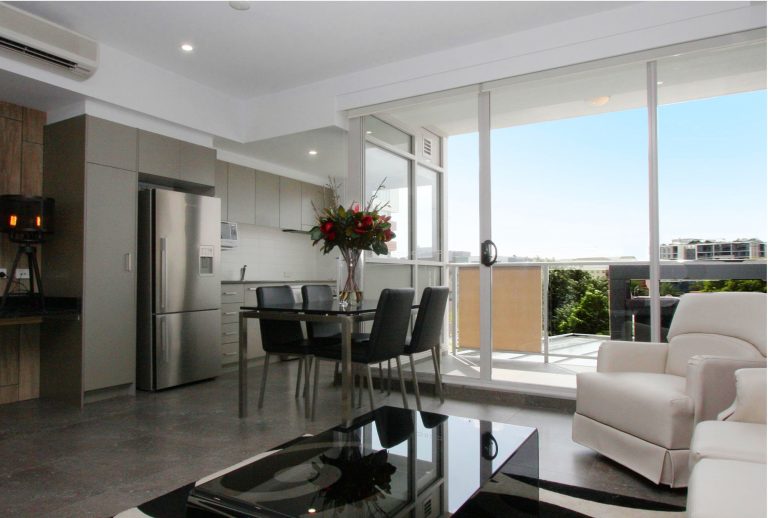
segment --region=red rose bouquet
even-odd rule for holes
[[[389,203],[376,203],[378,193],[384,186],[384,181],[380,184],[363,210],[357,203],[353,203],[346,209],[340,203],[337,183],[332,180],[329,186],[331,190],[331,207],[316,211],[318,224],[311,229],[310,234],[314,246],[321,242],[323,254],[327,254],[338,247],[347,267],[347,278],[339,293],[339,301],[346,302],[353,296],[359,301],[363,296],[356,281],[355,276],[362,251],[371,251],[378,255],[386,255],[389,251],[386,243],[392,240],[396,234],[391,230],[390,216],[381,215],[381,210],[387,207]]]

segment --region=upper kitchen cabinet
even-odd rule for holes
[[[256,187],[254,170],[249,168],[233,164],[229,164],[228,169],[228,184],[227,188],[228,194],[227,210],[228,220],[236,222],[255,224],[255,199]]]
[[[138,166],[137,161],[138,129],[90,116],[86,116],[86,161],[92,163],[113,167],[127,171],[137,171]]]
[[[286,230],[300,230],[302,223],[302,185],[299,181],[287,178],[279,177],[279,198],[280,202],[279,213],[280,228]]]
[[[179,158],[180,176],[182,180],[203,185],[215,185],[216,151],[206,147],[182,141],[179,145]]]
[[[255,171],[255,224],[263,226],[278,228],[280,225],[280,186],[281,180],[279,176],[259,171]]]
[[[138,130],[138,171],[143,174],[206,186],[214,186],[215,182],[216,153],[213,149],[142,130]]]
[[[168,178],[181,179],[179,162],[180,144],[178,140],[172,138],[142,130],[139,130],[139,172]]]
[[[229,221],[228,214],[228,163],[216,159],[215,166],[215,196],[221,200],[221,221]]]
[[[301,219],[301,226],[302,230],[309,230],[316,225],[316,216],[315,209],[320,211],[327,206],[327,202],[326,189],[320,186],[304,183],[301,185],[302,193],[301,200],[302,204]]]

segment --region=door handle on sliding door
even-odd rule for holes
[[[486,240],[481,243],[481,263],[485,266],[489,267],[496,263],[497,259],[497,248],[495,244],[492,240]],[[491,246],[493,249],[493,256],[491,256]]]

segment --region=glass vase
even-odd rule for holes
[[[343,306],[349,304],[355,305],[362,301],[363,297],[363,263],[361,250],[342,250],[341,255],[338,259],[337,268],[337,290],[339,303]]]

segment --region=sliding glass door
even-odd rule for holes
[[[370,180],[404,170],[393,162],[385,167],[382,152],[399,154],[409,160],[408,256],[392,253],[411,267],[411,284],[421,289],[426,282],[448,284],[452,292],[446,332],[446,375],[474,378],[481,383],[516,382],[563,388],[575,388],[575,372],[594,368],[599,342],[606,339],[642,341],[664,338],[680,294],[691,291],[740,290],[765,291],[766,189],[766,44],[763,33],[748,33],[508,79],[406,101],[375,113],[411,137],[382,146],[368,134],[369,143],[386,149],[370,152]],[[441,146],[440,161],[435,168],[422,154],[436,142]]]

